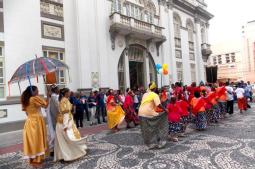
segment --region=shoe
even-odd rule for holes
[[[160,149],[164,147],[165,147],[165,146],[167,142],[165,141],[160,141],[158,145],[157,146],[158,149]]]
[[[54,152],[50,152],[50,156],[53,157],[54,157]]]
[[[178,137],[186,137],[185,133],[180,133],[179,132]]]
[[[173,136],[170,136],[168,137],[169,141],[176,142],[178,142],[179,141],[177,137]]]
[[[169,139],[171,140],[170,141],[174,142],[178,142],[179,141],[177,137],[173,137]]]
[[[133,128],[129,125],[127,125],[126,128],[128,129]]]
[[[152,145],[148,145],[148,150],[151,150],[157,148],[159,146],[156,144],[150,144]]]

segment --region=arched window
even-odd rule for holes
[[[193,24],[191,20],[187,20],[187,25],[186,23],[187,27],[186,25],[188,32],[188,41],[190,42],[194,42],[194,28]]]
[[[152,3],[154,2],[148,1],[147,2],[145,5],[145,7],[144,11],[147,16],[145,21],[150,23],[154,23],[154,17],[156,13],[156,8],[154,4]]]
[[[178,14],[174,14],[174,32],[175,38],[181,38],[180,32],[181,28],[181,20],[179,15]]]
[[[174,30],[175,46],[175,54],[176,58],[182,58],[181,43],[181,25],[182,25],[180,17],[178,14],[174,13],[173,19],[174,23]]]
[[[187,31],[188,31],[188,35],[189,51],[189,56],[190,60],[195,60],[194,45],[194,27],[193,23],[189,18],[186,23]]]

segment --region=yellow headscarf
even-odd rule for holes
[[[155,82],[151,82],[151,85],[149,87],[150,90],[152,90],[156,88],[157,87]]]

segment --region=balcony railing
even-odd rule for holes
[[[158,49],[161,44],[166,40],[166,37],[164,36],[162,31],[164,28],[157,25],[153,24],[143,21],[115,12],[110,17],[110,29],[112,45],[112,48],[114,51],[115,47],[115,38],[117,34],[133,37],[150,42],[156,42],[157,52],[158,54]]]
[[[146,33],[148,34],[146,36],[151,39],[151,38],[155,38],[164,39],[164,38],[162,35],[162,29],[164,29],[164,28],[150,23],[139,20],[134,18],[117,13],[113,13],[110,17],[111,22],[111,26],[110,31],[113,30],[121,30],[118,32],[122,32],[121,29],[123,30],[127,30],[126,34],[127,33],[130,33],[130,31],[134,34],[139,34],[138,30],[141,34]],[[148,36],[149,35],[151,36]]]

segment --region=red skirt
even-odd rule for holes
[[[238,108],[241,110],[246,110],[247,109],[247,105],[246,100],[245,98],[240,98],[237,100],[238,106]]]

